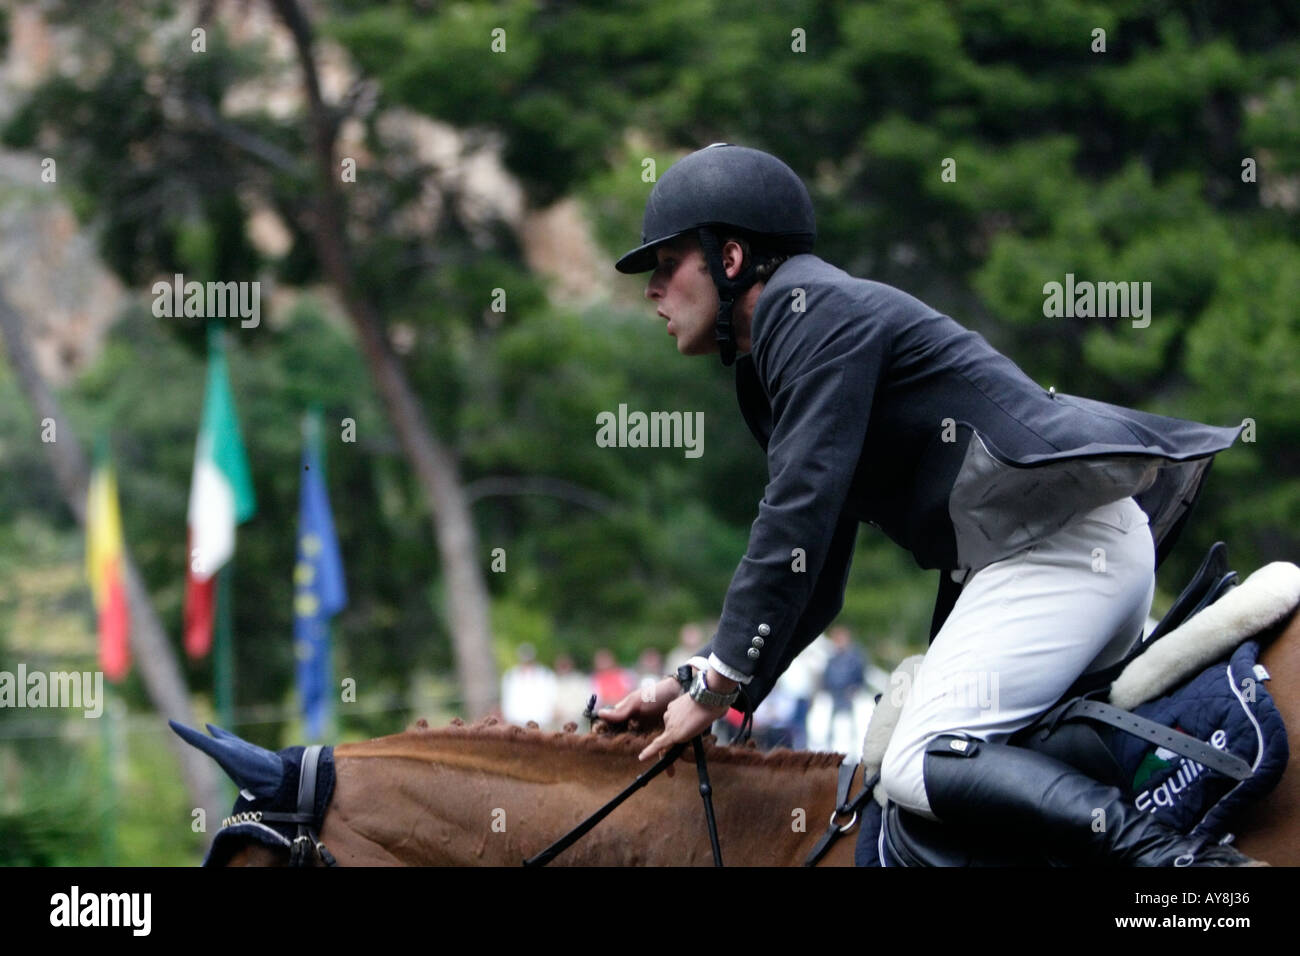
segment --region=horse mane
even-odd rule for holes
[[[431,728],[423,718],[395,738],[407,738],[411,744],[476,740],[498,743],[503,742],[546,750],[564,750],[580,753],[637,756],[658,733],[616,733],[600,725],[591,733],[578,733],[576,724],[571,722],[560,732],[543,731],[533,724],[523,728],[492,717],[486,717],[469,725],[457,717],[447,727]],[[787,748],[760,751],[751,742],[746,746],[718,745],[713,735],[705,735],[705,748],[708,761],[780,770],[814,770],[838,767],[845,755],[838,753],[794,751]]]

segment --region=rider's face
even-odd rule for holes
[[[719,304],[719,298],[698,241],[692,237],[680,237],[656,248],[658,267],[651,276],[646,291],[646,297],[656,302],[659,316],[667,319],[667,331],[676,338],[678,351],[686,356],[716,353],[718,349],[714,331],[714,324]]]

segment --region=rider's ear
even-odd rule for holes
[[[751,248],[749,243],[744,237],[733,236],[726,239],[723,248],[723,263],[729,278],[736,278],[744,269],[751,256]]]

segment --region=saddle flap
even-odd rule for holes
[[[1098,730],[1090,724],[1077,721],[1056,722],[1055,715],[1070,705],[1066,703],[1012,738],[1010,743],[1050,756],[1072,766],[1100,782],[1125,789],[1129,783],[1122,767]]]
[[[1211,592],[1221,591],[1223,579],[1233,573],[1227,564],[1227,551],[1225,543],[1220,540],[1212,546],[1193,577],[1173,604],[1168,612],[1142,643],[1146,646],[1178,627],[1181,623],[1212,602]]]

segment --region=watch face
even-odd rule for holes
[[[695,678],[690,691],[690,696],[698,702],[702,702],[701,698],[712,695],[708,688],[705,678],[705,674],[702,670],[696,673]]]

